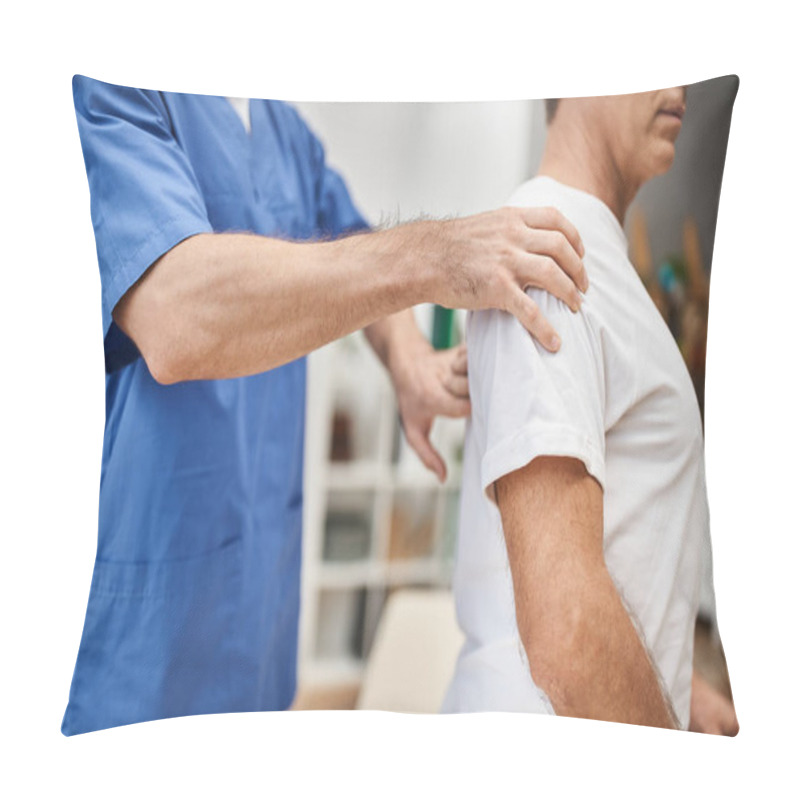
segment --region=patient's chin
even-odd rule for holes
[[[675,158],[675,146],[672,142],[661,140],[654,146],[650,162],[650,173],[647,179],[666,173],[671,167]]]

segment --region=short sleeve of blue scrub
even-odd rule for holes
[[[75,76],[72,89],[86,167],[102,288],[102,318],[106,365],[106,417],[102,461],[97,554],[84,627],[62,730],[67,735],[140,721],[189,714],[283,709],[291,703],[295,691],[299,598],[305,386],[305,359],[250,377],[217,381],[194,381],[165,386],[154,381],[135,346],[113,322],[112,311],[123,295],[161,255],[188,237],[199,233],[241,231],[296,240],[334,237],[366,228],[340,176],[326,165],[322,147],[292,107],[273,101],[250,101],[250,134],[226,98],[135,90]]]
[[[102,315],[104,336],[109,330],[113,308],[127,290],[158,257],[187,237],[212,230],[198,183],[189,159],[173,137],[165,101],[159,93],[116,87],[75,76],[73,89],[75,106],[91,194],[91,210],[102,282]]]

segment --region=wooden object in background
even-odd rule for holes
[[[654,265],[646,219],[644,213],[641,208],[635,206],[632,210],[630,244],[629,249],[631,261],[644,284],[651,298],[664,319],[668,319],[669,313],[669,306],[667,298],[660,286]]]
[[[693,217],[686,217],[683,228],[683,237],[684,253],[687,267],[688,289],[690,298],[696,302],[708,304],[709,296],[709,277],[704,267],[697,223]]]
[[[702,252],[697,223],[692,217],[686,217],[683,229],[683,239],[688,289],[688,300],[682,312],[680,343],[681,349],[693,382],[702,414],[704,413],[704,390],[710,280],[703,263]]]
[[[350,461],[353,457],[352,434],[352,419],[349,413],[343,410],[336,410],[333,415],[332,426],[330,460],[335,462]]]
[[[630,256],[633,264],[645,285],[651,282],[654,278],[654,268],[646,221],[644,213],[638,206],[632,209],[630,245]]]
[[[457,623],[453,595],[447,590],[418,590],[400,589],[390,597],[376,634],[374,647],[367,663],[362,690],[357,701],[356,708],[411,713],[438,713],[453,674],[458,654],[465,638]]]

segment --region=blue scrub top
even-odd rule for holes
[[[85,622],[62,732],[69,735],[140,721],[190,714],[285,709],[295,694],[300,572],[303,451],[306,367],[304,358],[246,379],[156,384],[133,342],[115,325],[110,314],[121,297],[160,256],[187,237],[203,232],[243,231],[296,240],[335,236],[367,227],[338,175],[325,165],[323,149],[294,109],[280,102],[251,100],[249,135],[227,98],[136,90],[74,76],[73,95],[91,194],[91,207],[102,285],[102,313],[106,368],[106,419],[101,472],[98,547]]]

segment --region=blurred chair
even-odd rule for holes
[[[457,624],[453,597],[451,591],[434,589],[402,589],[393,593],[387,601],[367,664],[356,708],[362,709],[420,713],[438,713],[455,666],[457,656],[463,641],[463,636]]]

